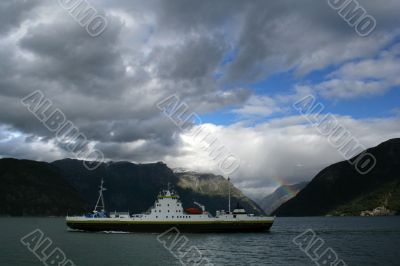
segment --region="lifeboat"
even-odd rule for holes
[[[185,211],[186,213],[191,214],[202,214],[203,212],[203,211],[197,208],[186,208]]]

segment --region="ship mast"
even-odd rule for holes
[[[100,187],[99,191],[99,195],[94,211],[95,213],[99,207],[100,209],[100,211],[104,212],[105,210],[105,205],[104,201],[103,192],[104,190],[105,192],[106,188],[104,188],[103,184],[104,182],[102,178]],[[100,203],[101,200],[101,205]]]
[[[230,193],[231,195],[230,190],[230,185],[231,187],[230,183],[230,179],[228,176],[228,210],[230,214],[231,210],[231,198]]]

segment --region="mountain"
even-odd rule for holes
[[[297,184],[289,185],[283,185],[278,188],[272,193],[266,196],[258,201],[259,206],[261,207],[266,214],[270,214],[285,202],[291,199],[292,198],[309,183],[307,182],[302,182]]]
[[[343,161],[332,165],[319,172],[313,180],[300,192],[293,198],[285,203],[274,212],[275,215],[282,216],[305,216],[328,215],[360,215],[367,212],[368,213],[375,209],[386,209],[399,213],[400,211],[400,138],[386,141],[375,147],[366,150],[376,158],[376,165],[371,171],[363,175],[356,171],[355,167],[347,161]],[[354,161],[356,157],[350,160]]]
[[[82,161],[69,159],[60,160],[51,163],[11,159],[0,159],[0,180],[2,185],[0,189],[0,215],[11,215],[16,216],[31,215],[46,216],[50,215],[61,216],[68,214],[76,214],[92,210],[98,197],[98,188],[101,178],[103,178],[107,189],[104,193],[107,211],[129,211],[133,213],[146,211],[154,202],[160,190],[167,187],[168,183],[177,190],[180,195],[184,207],[192,207],[194,201],[204,204],[208,210],[212,213],[219,209],[227,209],[227,192],[228,182],[221,176],[191,172],[181,173],[175,173],[163,163],[135,164],[128,162],[114,162],[102,163],[95,171],[90,171],[85,168]],[[256,214],[263,213],[260,208],[237,189],[232,186],[232,204],[239,202],[246,208]]]
[[[0,159],[0,215],[26,216],[41,215],[64,215],[68,213],[82,212],[85,208],[85,203],[76,190],[47,163],[24,160],[8,159]]]
[[[213,205],[213,211],[223,209],[227,209],[228,198],[227,195],[229,185],[231,185],[231,204],[232,210],[238,203],[250,213],[263,214],[263,211],[256,203],[246,196],[238,189],[231,184],[229,184],[227,180],[221,176],[212,174],[207,174],[188,171],[186,172],[175,172],[175,174],[179,179],[177,186],[181,189],[188,191],[192,191],[197,194],[197,198],[201,196],[204,200],[203,203],[208,201],[207,197],[213,196],[212,197],[213,202],[209,202],[212,207]]]

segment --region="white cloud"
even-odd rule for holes
[[[392,88],[400,85],[400,68],[399,45],[395,45],[391,50],[382,52],[377,58],[369,58],[355,62],[350,62],[345,64],[328,76],[329,79],[315,86],[315,88],[323,97],[330,98],[356,98],[354,97],[382,94]]]
[[[27,159],[31,159],[41,161],[50,161],[58,159],[62,159],[66,157],[66,154],[55,144],[53,140],[45,140],[37,137],[29,136],[4,126],[0,126],[0,157],[10,157]]]
[[[260,96],[252,95],[243,105],[243,106],[237,109],[233,110],[233,112],[245,118],[250,116],[253,117],[262,116],[260,117],[265,117],[275,113],[280,112],[282,111],[280,107],[278,107],[276,102],[273,98],[266,96]]]
[[[272,120],[267,123],[260,124],[255,127],[245,127],[240,125],[224,126],[219,126],[211,124],[205,124],[206,131],[210,133],[209,139],[216,138],[241,160],[240,168],[232,177],[233,182],[246,193],[259,195],[267,192],[281,183],[294,183],[310,179],[326,166],[339,161],[345,160],[337,150],[331,146],[325,137],[321,136],[315,128],[308,124],[304,118],[296,116]],[[400,137],[400,118],[356,120],[350,117],[336,116],[340,123],[345,126],[359,142],[367,148],[374,146],[391,138]],[[182,134],[182,142],[177,155],[165,157],[165,161],[172,167],[182,167],[199,171],[222,173],[218,167],[218,161],[213,160],[204,148],[204,142],[195,141],[192,137]]]

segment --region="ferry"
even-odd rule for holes
[[[197,207],[193,208],[184,208],[178,194],[168,186],[168,189],[162,190],[157,197],[154,204],[147,212],[138,214],[120,213],[115,212],[111,213],[106,212],[105,207],[103,193],[106,189],[104,188],[102,179],[100,187],[99,196],[93,212],[82,216],[66,216],[66,225],[71,229],[95,232],[100,231],[146,232],[164,232],[173,227],[177,228],[181,232],[191,232],[195,233],[210,232],[255,232],[268,231],[271,227],[274,221],[275,217],[261,216],[256,216],[248,213],[238,205],[233,211],[231,211],[230,188],[229,182],[228,211],[222,210],[216,211],[216,215],[214,216],[207,212],[204,205],[194,202]]]

